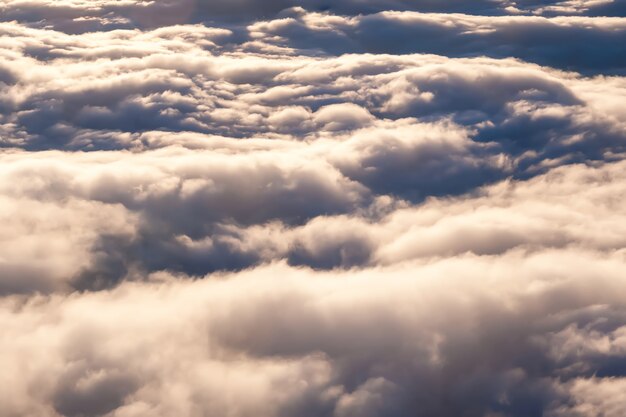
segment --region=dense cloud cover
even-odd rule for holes
[[[0,387],[0,417],[276,416],[353,417],[621,417],[626,406],[626,7],[621,0],[456,0],[226,1],[0,0]]]

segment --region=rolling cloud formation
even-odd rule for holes
[[[0,387],[0,417],[222,417],[526,417],[622,417],[626,403],[626,7],[622,0],[452,0],[228,1],[0,0]]]

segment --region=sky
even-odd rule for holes
[[[0,0],[0,377],[0,417],[623,417],[626,405],[626,1],[620,0],[153,0]]]

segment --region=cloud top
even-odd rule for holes
[[[149,1],[2,0],[0,8],[0,276],[0,416],[90,417],[193,416],[430,417],[622,417],[626,379],[626,237],[626,60],[626,11],[620,1],[460,1],[404,0]]]

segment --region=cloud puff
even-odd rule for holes
[[[315,266],[355,266],[390,265],[408,260],[442,258],[470,253],[478,255],[500,255],[519,248],[533,253],[551,248],[582,247],[596,251],[617,250],[625,246],[621,225],[624,212],[616,208],[615,195],[624,195],[621,190],[623,162],[596,170],[577,166],[557,170],[522,184],[508,181],[481,190],[482,195],[472,198],[432,199],[418,207],[402,206],[377,212],[358,218],[339,216],[319,217],[302,226],[291,228],[276,224],[233,229],[233,240],[242,250],[267,253],[268,259],[287,255],[291,263]],[[578,197],[575,202],[569,201],[574,193]],[[585,184],[585,190],[580,190],[581,184]]]

